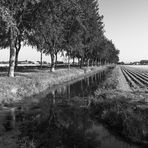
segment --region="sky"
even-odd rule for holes
[[[105,28],[105,34],[107,38],[112,40],[118,50],[120,50],[120,54],[119,55],[120,61],[128,62],[139,61],[143,59],[147,59],[148,61],[148,0],[98,0],[99,4],[99,8],[100,12],[99,13],[104,16],[103,21],[105,25],[104,30]],[[24,60],[39,61],[40,59],[40,53],[30,47],[23,47],[23,48],[20,52],[19,56],[19,60]],[[7,49],[5,50],[0,50],[0,61],[8,61],[9,57],[9,50]],[[50,61],[50,57],[44,55],[43,58],[44,61]]]
[[[104,29],[106,30],[105,34],[107,38],[112,40],[116,47],[116,48],[120,50],[120,54],[119,55],[120,61],[128,62],[139,61],[143,59],[147,59],[148,61],[148,0],[98,0],[99,4],[100,14],[104,16],[103,21],[105,25]]]

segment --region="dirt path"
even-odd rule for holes
[[[120,66],[117,66],[116,68],[117,72],[117,76],[118,82],[117,89],[122,91],[131,92],[132,92],[132,91],[129,85],[128,84],[128,83],[125,78],[120,68]]]

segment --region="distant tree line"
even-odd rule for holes
[[[142,65],[148,65],[148,60],[141,60],[139,63]]]
[[[51,56],[51,71],[54,70],[55,62],[57,58],[57,54],[60,52],[65,52],[69,58],[74,60],[75,58],[79,59],[81,67],[85,62],[89,65],[96,64],[100,62],[105,63],[107,62],[112,63],[117,63],[119,59],[118,56],[119,52],[114,45],[112,41],[106,38],[104,34],[104,25],[102,19],[104,18],[99,13],[99,6],[97,0],[0,0],[0,49],[10,48],[10,52],[9,67],[8,75],[13,78],[15,69],[17,66],[18,57],[20,49],[23,44],[27,45],[31,45],[32,47],[36,47],[37,50]]]

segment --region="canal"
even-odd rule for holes
[[[102,82],[105,80],[107,71],[103,71],[95,74],[93,76],[85,77],[80,80],[57,86],[50,88],[49,93],[46,97],[42,98],[36,103],[30,106],[25,106],[19,107],[14,111],[12,110],[10,115],[6,119],[6,120],[3,124],[6,133],[13,131],[17,132],[17,140],[19,144],[17,146],[22,148],[140,148],[140,146],[135,145],[126,141],[106,128],[102,123],[100,123],[91,117],[90,113],[89,106],[94,95],[95,90],[100,86],[102,86]]]

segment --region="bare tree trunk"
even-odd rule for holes
[[[75,57],[73,57],[73,67],[75,63]]]
[[[93,59],[90,61],[92,62],[91,65],[93,68],[94,64]]]
[[[17,47],[16,51],[15,64],[15,70],[17,70],[18,64],[18,58],[19,52],[21,48],[22,47],[18,48]]]
[[[55,62],[59,61],[58,60],[58,57],[56,52],[55,57],[56,57]]]
[[[58,62],[57,52],[55,55],[55,67],[57,67],[57,60]]]
[[[18,65],[18,56],[19,52],[16,48],[16,52],[15,63],[15,71],[17,69]]]
[[[87,67],[89,67],[89,58],[87,61]]]
[[[16,51],[15,64],[15,70],[17,70],[18,64],[18,57],[21,47],[21,37],[19,35],[17,39],[16,37],[15,45]]]
[[[43,50],[41,49],[40,62],[40,67],[42,70],[43,62]]]
[[[82,56],[80,64],[80,67],[81,69],[84,64],[83,61],[83,57]]]
[[[97,63],[97,57],[95,61],[95,66],[99,66],[97,65],[98,61]]]
[[[99,59],[97,57],[97,66],[99,66]]]
[[[101,58],[100,60],[100,67],[102,65]]]
[[[68,54],[68,69],[70,69],[70,56]]]
[[[11,32],[10,45],[10,54],[9,63],[9,67],[8,76],[10,77],[14,77],[14,72],[15,64],[16,50],[15,46],[16,36],[15,38],[14,33],[11,27],[10,34]]]
[[[78,64],[80,67],[80,58],[78,58]]]
[[[106,65],[106,60],[104,60],[104,65]]]
[[[82,58],[80,58],[80,63],[79,61],[80,65],[79,65],[81,69],[82,67]]]
[[[55,71],[55,67],[54,58],[54,54],[53,53],[49,54],[51,55],[51,65],[50,70],[51,72]]]
[[[96,59],[94,59],[94,66],[96,66]]]

